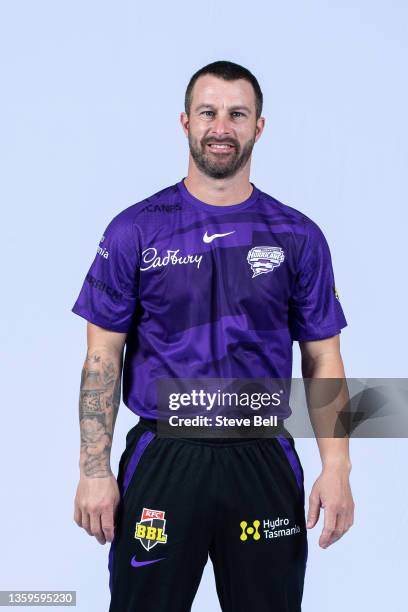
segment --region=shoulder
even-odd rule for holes
[[[157,212],[161,212],[165,213],[178,205],[179,201],[179,193],[176,184],[164,188],[145,198],[144,199],[132,204],[121,211],[112,220],[119,224],[136,223],[145,217],[146,213]]]
[[[280,201],[276,198],[265,192],[260,190],[260,204],[265,213],[272,215],[277,220],[281,222],[287,222],[294,226],[308,231],[312,231],[316,228],[318,229],[317,224],[308,216],[303,212],[294,207]]]
[[[107,227],[110,232],[118,233],[135,232],[139,231],[146,219],[151,221],[152,217],[166,215],[170,212],[181,209],[177,184],[163,188],[149,196],[124,208],[111,219]],[[156,212],[156,215],[151,214]]]
[[[294,231],[293,233],[305,236],[308,240],[316,241],[325,240],[323,232],[317,222],[303,212],[287,204],[280,201],[276,198],[260,190],[260,205],[262,209],[274,223],[288,226],[288,230]]]

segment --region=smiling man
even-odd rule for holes
[[[251,438],[218,438],[160,437],[156,382],[160,379],[267,378],[291,379],[292,372],[292,344],[299,341],[305,378],[345,378],[338,335],[347,324],[336,291],[329,248],[321,230],[308,216],[276,200],[249,181],[252,149],[264,130],[261,88],[252,73],[237,64],[220,60],[204,67],[190,78],[180,119],[189,144],[188,176],[118,213],[107,225],[72,311],[86,319],[88,348],[82,373],[79,406],[81,436],[80,479],[75,499],[74,520],[101,544],[111,542],[109,557],[111,599],[110,612],[189,612],[209,554],[212,561],[220,604],[223,612],[300,612],[308,550],[306,527],[314,528],[324,507],[324,525],[319,542],[324,549],[341,537],[353,523],[353,502],[349,481],[351,467],[347,439],[317,438],[323,466],[309,496],[308,522],[306,526],[303,470],[292,438],[282,427],[291,410],[286,406],[279,418],[282,436]],[[120,395],[123,368],[123,401],[140,419],[129,432],[116,479],[110,468],[110,451]]]

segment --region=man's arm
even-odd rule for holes
[[[322,473],[313,485],[309,500],[309,508],[307,525],[310,529],[315,526],[319,518],[320,506],[325,509],[324,527],[319,542],[324,549],[340,538],[353,525],[354,515],[354,505],[349,480],[351,466],[348,437],[333,437],[338,411],[342,410],[348,404],[348,391],[345,382],[339,388],[339,392],[333,402],[325,408],[318,407],[315,411],[312,404],[310,408],[310,414],[315,413],[311,420],[317,434],[317,441],[322,462]],[[299,342],[302,358],[302,376],[307,379],[328,378],[337,379],[341,381],[345,379],[344,367],[340,351],[340,337],[338,335],[322,340]],[[318,430],[330,432],[331,437],[319,437]]]
[[[333,435],[339,411],[348,404],[348,391],[345,383],[338,391],[334,401],[326,408],[310,406],[310,412],[315,431],[323,465],[336,462],[341,464],[351,470],[351,463],[349,453],[349,441],[347,437],[334,439]],[[342,358],[340,352],[340,338],[338,335],[322,340],[299,343],[302,357],[302,374],[305,379],[318,379],[325,378],[341,380],[346,378]],[[316,384],[316,393],[323,392],[323,385]],[[327,437],[323,437],[322,433],[327,433]],[[329,383],[326,388],[331,388]]]
[[[80,441],[80,457],[79,461],[80,479],[75,500],[74,521],[102,544],[113,539],[114,531],[114,513],[120,498],[118,487],[110,466],[110,457],[113,433],[121,396],[121,379],[123,360],[123,350],[127,334],[109,331],[88,322],[87,327],[87,353],[82,370],[79,403]]]
[[[88,349],[81,376],[81,380],[79,404],[79,415],[81,439],[80,460],[80,470],[86,477],[95,478],[108,476],[112,474],[110,467],[110,454],[114,427],[120,402],[121,390],[122,357],[126,334],[108,331],[88,322],[87,329]]]

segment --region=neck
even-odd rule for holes
[[[207,176],[200,172],[190,160],[188,174],[184,181],[185,186],[193,196],[206,203],[220,206],[238,204],[249,198],[253,189],[249,179],[249,164],[235,175],[231,177],[223,179],[215,179]]]

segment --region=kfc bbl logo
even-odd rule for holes
[[[164,511],[143,508],[143,509],[140,521],[136,523],[135,534],[134,538],[138,539],[144,548],[149,551],[155,546],[160,543],[163,544],[167,542],[167,534],[165,534],[165,525],[166,523]]]
[[[285,260],[284,253],[281,247],[263,246],[255,246],[248,252],[247,259],[253,273],[252,278],[256,277],[256,276],[270,272]]]

